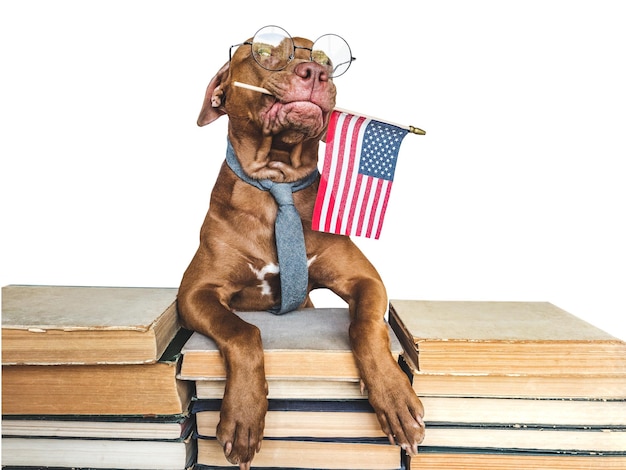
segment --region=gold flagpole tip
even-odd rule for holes
[[[412,133],[419,135],[425,135],[426,133],[425,131],[419,128],[414,127],[409,125],[409,132]]]

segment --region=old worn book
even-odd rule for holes
[[[420,396],[426,411],[425,418],[427,426],[437,423],[453,423],[457,425],[464,424],[513,425],[522,427],[527,425],[538,426],[582,427],[589,426],[612,428],[617,427],[626,427],[626,400],[580,399],[534,399],[473,397],[469,398],[460,397]]]
[[[292,380],[268,379],[268,398],[273,399],[294,399],[327,400],[332,399],[336,400],[359,399],[367,397],[367,390],[361,390],[360,381],[356,379],[350,380],[320,380],[312,379]],[[200,399],[220,399],[223,397],[225,388],[225,379],[217,379],[213,380],[198,380],[195,382],[196,390],[196,397]]]
[[[436,423],[428,425],[422,447],[505,450],[509,451],[522,450],[536,452],[624,453],[626,446],[626,429],[622,426],[615,427],[595,426],[571,427],[508,424],[502,425],[459,425],[455,423],[443,424]]]
[[[2,437],[2,467],[72,468],[148,470],[185,470],[193,464],[195,457],[195,440],[189,437],[170,440],[79,439],[75,438],[40,438]]]
[[[176,307],[177,289],[170,288],[37,286],[11,285],[2,288],[2,365],[99,364],[107,363],[112,364],[148,363],[157,361],[179,329]]]
[[[170,440],[188,436],[193,426],[193,419],[189,412],[172,415],[76,415],[3,415],[2,420],[2,436],[7,437],[44,437],[98,439],[132,439],[155,440]]]
[[[265,421],[264,436],[268,438],[291,438],[295,437],[310,438],[385,438],[375,413],[367,400],[288,400],[270,399]],[[219,419],[221,400],[200,400],[193,403],[193,412],[196,416],[197,432],[202,437],[215,437],[216,429]]]
[[[548,302],[425,301],[415,300],[391,300],[390,305],[390,323],[403,345],[408,360],[416,370],[429,373],[540,374],[626,374],[626,343]]]
[[[448,449],[435,449],[421,448],[418,455],[410,458],[410,462],[406,469],[413,470],[513,470],[577,470],[622,469],[626,468],[626,455],[612,455],[584,454],[576,452],[570,453],[542,453],[485,451],[480,449],[471,451],[464,449],[460,450]]]
[[[519,428],[538,427],[584,428],[589,427],[613,429],[626,427],[626,401],[582,400],[544,400],[497,398],[420,397],[426,411],[425,416],[427,428],[444,425],[480,427],[515,427]],[[313,437],[317,438],[334,437],[346,438],[371,437],[384,437],[377,419],[367,400],[318,400],[270,399],[268,412],[266,416],[264,436],[269,437]],[[192,407],[196,417],[198,434],[205,437],[215,437],[215,430],[219,420],[219,410],[220,400],[197,400]]]
[[[626,399],[626,374],[559,374],[545,375],[523,374],[480,374],[430,373],[413,371],[413,388],[419,396],[429,395],[435,396],[488,397],[551,398],[596,399]]]
[[[38,414],[47,415],[165,415],[183,413],[187,411],[193,392],[193,383],[177,379],[181,345],[189,338],[190,333],[182,328],[158,362],[147,364],[62,365],[53,366],[27,365],[2,366],[2,413],[14,415]]]
[[[359,380],[359,373],[351,349],[348,336],[349,320],[348,308],[310,308],[278,316],[267,312],[238,312],[237,314],[246,321],[257,326],[261,332],[265,356],[265,368],[267,379],[346,380]],[[195,332],[182,349],[183,356],[180,374],[180,378],[187,380],[225,379],[226,372],[223,360],[213,340]],[[399,342],[390,330],[393,355],[397,358],[401,350]]]
[[[323,469],[328,470],[340,469],[349,470],[399,470],[402,466],[400,448],[389,444],[386,439],[369,441],[327,441],[279,440],[265,438],[263,441],[260,452],[256,454],[253,460],[253,468]],[[201,465],[227,467],[229,464],[224,455],[221,445],[215,439],[198,439],[198,452],[197,463]]]

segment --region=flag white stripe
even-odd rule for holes
[[[363,135],[369,121],[365,120],[360,127],[356,141],[356,148],[354,154],[352,172],[346,185],[347,197],[344,204],[342,206],[342,225],[340,233],[347,235],[352,234],[348,232],[348,226],[350,218],[350,213],[354,200],[353,196],[356,190],[359,177],[359,161],[362,145]],[[352,230],[355,226],[353,221]]]
[[[336,184],[337,190],[335,204],[333,209],[331,230],[332,232],[345,233],[337,225],[339,222],[345,220],[345,208],[342,204],[343,199],[343,194],[347,191],[349,191],[353,176],[348,174],[348,170],[350,165],[350,160],[348,157],[344,157],[341,161],[341,171]],[[350,143],[354,135],[357,119],[353,118],[349,120],[345,136],[346,137],[341,139],[346,143],[346,146],[350,147]],[[342,124],[346,117],[342,114],[343,119]],[[337,144],[337,148],[339,148],[341,144]],[[335,156],[335,161],[339,160]]]

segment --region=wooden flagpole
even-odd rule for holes
[[[427,133],[423,130],[412,126],[407,126],[395,123],[377,118],[365,115],[355,112],[336,107],[334,109],[339,112],[347,113],[355,115],[362,116],[366,118],[383,122],[407,130],[411,133],[419,135],[424,135]],[[250,90],[269,95],[272,95],[267,89],[247,84],[241,82],[235,81],[234,85],[238,87]]]

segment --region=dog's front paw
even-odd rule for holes
[[[247,388],[243,390],[235,389],[225,394],[222,404],[216,436],[218,441],[224,449],[224,455],[229,462],[239,466],[240,470],[246,470],[250,469],[251,462],[254,456],[260,449],[263,437],[264,421],[268,406],[267,395],[267,384],[265,388],[257,389]]]
[[[406,376],[400,370],[394,371],[382,379],[378,379],[376,383],[368,387],[369,400],[376,413],[383,432],[387,435],[391,444],[397,444],[410,455],[416,455],[418,451],[418,445],[423,441],[425,433],[424,417],[424,407],[412,388]]]

